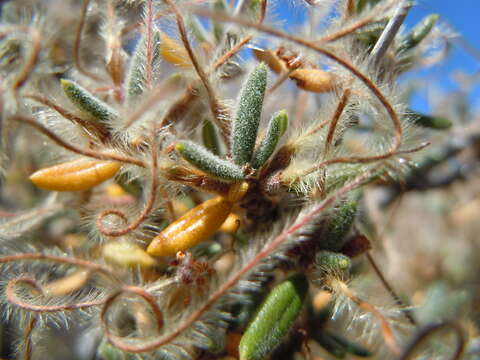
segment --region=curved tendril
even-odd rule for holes
[[[100,264],[81,259],[75,258],[52,255],[45,254],[39,253],[23,253],[21,254],[9,255],[0,257],[0,264],[5,263],[25,261],[48,261],[55,262],[63,264],[68,264],[74,266],[86,268],[95,272],[101,273],[116,280],[117,276],[108,268]]]
[[[163,328],[164,323],[163,316],[162,312],[158,305],[154,296],[142,288],[135,286],[126,286],[121,289],[107,298],[101,311],[100,317],[103,329],[104,329],[104,334],[111,343],[121,349],[130,345],[123,343],[122,338],[114,335],[110,331],[106,317],[108,313],[109,308],[115,301],[119,297],[128,293],[133,294],[140,297],[144,299],[150,307],[155,316],[156,324],[158,332]]]
[[[398,360],[407,360],[418,350],[418,346],[425,342],[434,336],[438,332],[448,330],[452,331],[455,335],[457,339],[455,350],[452,354],[450,360],[458,360],[461,356],[465,347],[466,339],[463,331],[459,324],[453,321],[452,321],[442,323],[429,326],[418,334],[412,343],[410,344],[399,358]]]
[[[111,209],[104,211],[97,216],[96,224],[99,230],[103,235],[116,237],[124,235],[134,230],[144,222],[152,210],[156,199],[158,183],[157,168],[158,168],[157,145],[155,134],[152,135],[151,152],[151,178],[150,195],[141,213],[136,220],[129,225],[122,229],[106,229],[102,222],[105,217],[109,215],[115,215],[121,218],[126,223],[128,223],[128,218],[121,210]]]
[[[134,353],[148,352],[156,349],[172,341],[180,335],[196,321],[218,301],[223,296],[230,290],[249,272],[264,259],[270,255],[283,244],[292,234],[305,227],[305,225],[314,219],[318,214],[334,204],[338,199],[367,182],[377,172],[372,170],[363,174],[341,188],[326,198],[315,208],[309,213],[299,220],[269,243],[264,246],[257,254],[254,258],[249,261],[243,268],[236,272],[228,279],[214,292],[210,296],[207,300],[184,321],[177,326],[173,331],[151,342],[143,342],[140,344],[133,344],[125,342],[123,338],[117,337],[108,332],[105,333],[111,344],[124,351]],[[104,323],[105,313],[105,306],[101,315],[102,322]]]
[[[9,118],[11,120],[22,122],[27,124],[35,128],[59,145],[72,152],[89,157],[101,160],[106,160],[117,161],[132,164],[141,167],[146,167],[146,164],[141,160],[117,154],[113,153],[105,153],[88,149],[80,148],[65,141],[57,135],[41,124],[34,119],[26,116],[16,115]]]
[[[81,56],[80,52],[83,29],[85,25],[87,12],[91,0],[84,0],[81,7],[81,11],[79,23],[76,32],[74,45],[73,49],[73,53],[75,65],[79,71],[86,76],[98,81],[102,79],[101,78],[85,69],[81,61]]]
[[[17,295],[15,288],[18,284],[22,283],[30,285],[42,294],[43,292],[41,287],[33,278],[25,277],[21,277],[10,280],[7,284],[5,292],[7,300],[12,304],[24,310],[40,313],[78,310],[84,308],[98,306],[104,304],[107,299],[102,299],[85,302],[69,304],[53,305],[37,305],[26,302]]]
[[[361,162],[363,163],[386,159],[394,156],[401,146],[403,131],[400,120],[392,105],[381,91],[369,77],[364,74],[347,61],[329,50],[321,47],[304,39],[289,34],[279,30],[275,29],[240,18],[235,18],[226,14],[217,13],[203,8],[191,7],[190,10],[198,15],[207,17],[221,21],[235,23],[240,25],[254,28],[262,32],[267,33],[275,37],[282,38],[311,49],[325,56],[338,64],[351,73],[363,83],[375,96],[386,110],[391,120],[395,132],[392,144],[389,150],[383,154],[367,157],[357,157],[339,158],[325,161],[313,168],[309,169],[309,173],[314,171],[322,166],[340,162],[348,163],[353,162]]]

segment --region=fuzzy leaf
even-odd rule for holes
[[[349,257],[342,254],[328,251],[321,251],[316,255],[315,262],[316,267],[325,272],[339,274],[341,274],[349,270],[351,266],[351,261]]]
[[[280,138],[285,132],[287,128],[288,124],[288,115],[286,110],[282,110],[273,115],[270,121],[269,126],[267,133],[263,139],[258,149],[254,155],[251,163],[252,167],[256,169],[264,165],[266,161],[270,158],[276,147]]]
[[[210,120],[206,119],[205,119],[203,123],[202,130],[202,138],[204,146],[210,151],[214,154],[218,156],[219,154],[219,148],[220,150],[217,134],[214,126]]]
[[[451,121],[445,118],[436,116],[432,116],[411,111],[412,118],[414,123],[419,126],[440,130],[449,129],[452,125]]]
[[[213,23],[212,27],[214,38],[217,43],[220,43],[223,37],[224,31],[224,27],[223,23],[216,21],[211,22]],[[225,0],[215,0],[213,3],[213,9],[215,12],[219,12],[221,13],[226,11],[227,7]]]
[[[338,207],[327,221],[324,229],[320,238],[320,247],[322,250],[339,251],[345,243],[346,237],[352,226],[356,215],[358,204],[358,195],[355,194],[350,196],[347,200]]]
[[[179,154],[189,162],[199,169],[218,178],[228,180],[242,180],[244,177],[243,170],[236,165],[215,155],[203,147],[190,141],[182,141],[177,143],[176,149]]]
[[[201,44],[204,43],[208,43],[209,41],[208,39],[209,37],[206,30],[202,24],[197,17],[191,15],[187,17],[187,21],[188,27],[195,39],[197,41]]]
[[[303,274],[295,274],[274,288],[261,305],[258,311],[243,335],[239,346],[240,360],[261,360],[266,358],[282,341],[292,327],[301,311],[306,296],[308,292],[308,284],[307,280]]]
[[[109,124],[118,117],[118,113],[107,104],[100,100],[88,91],[76,83],[66,79],[61,79],[61,85],[66,95],[75,106],[83,112],[89,115],[94,119],[105,124]]]
[[[145,75],[145,71],[147,59],[147,41],[146,36],[143,36],[137,45],[131,59],[129,70],[126,82],[127,86],[127,102],[129,104],[140,96],[144,92],[146,80]],[[156,68],[160,58],[160,48],[161,38],[159,30],[155,30],[153,34],[153,44],[152,69]]]
[[[409,34],[405,37],[396,50],[397,53],[401,53],[409,50],[413,48],[419,44],[431,31],[435,25],[438,20],[439,16],[438,14],[431,14],[423,19],[420,23],[415,26]]]
[[[239,165],[244,165],[251,160],[252,155],[255,144],[263,103],[264,96],[266,88],[267,76],[267,68],[265,64],[261,62],[253,71],[249,76],[242,90],[235,120],[233,124],[232,137],[232,156],[235,163]]]

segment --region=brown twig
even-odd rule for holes
[[[378,6],[373,9],[370,13],[356,22],[346,26],[342,28],[334,33],[325,36],[319,39],[314,41],[316,43],[333,42],[342,38],[372,23],[377,16],[385,13],[390,5],[387,4],[386,6]]]
[[[153,27],[153,7],[152,0],[148,0],[146,5],[147,7],[147,12],[145,24],[146,30],[145,28],[146,36],[146,57],[145,74],[146,72],[145,80],[145,84],[147,89],[152,89],[153,73],[152,63],[153,57],[153,35],[152,31]]]
[[[386,159],[392,156],[399,148],[401,144],[403,132],[400,120],[396,112],[393,107],[385,96],[369,77],[365,75],[351,64],[331,51],[321,47],[304,39],[291,35],[282,31],[249,21],[245,19],[232,17],[226,14],[214,12],[203,8],[192,7],[190,10],[198,15],[211,18],[216,20],[235,23],[247,27],[251,27],[274,36],[288,40],[311,49],[323,55],[337,63],[350,72],[362,82],[375,96],[386,110],[392,122],[395,132],[394,139],[390,148],[386,153],[380,155],[368,157],[356,157],[336,159],[334,162],[369,162]],[[333,162],[331,159],[327,164],[321,164],[324,166]]]
[[[54,110],[61,115],[61,116],[75,124],[79,125],[82,129],[86,130],[89,135],[91,131],[98,136],[100,141],[105,142],[110,136],[108,130],[99,123],[97,122],[88,121],[79,117],[65,109],[56,103],[40,95],[32,94],[26,94],[25,97],[33,100]]]
[[[73,49],[73,53],[75,65],[80,72],[86,76],[98,81],[102,79],[101,78],[85,69],[83,65],[81,60],[81,56],[80,52],[83,29],[85,25],[87,12],[91,0],[84,0],[81,7],[79,24],[78,25],[76,32],[75,40]]]
[[[253,35],[247,35],[219,59],[215,62],[213,66],[213,70],[216,70],[229,59],[233,56],[245,45],[253,38]],[[260,15],[258,21],[259,24],[262,24],[265,18],[267,8],[268,0],[262,0],[261,2]]]
[[[37,317],[32,317],[28,323],[24,330],[23,338],[24,348],[24,360],[31,360],[33,348],[32,339],[32,334],[38,319]]]
[[[251,35],[247,35],[236,44],[228,51],[219,58],[213,65],[213,70],[216,70],[232,57],[245,45],[254,37]]]
[[[222,108],[211,85],[207,75],[201,66],[194,52],[188,39],[187,33],[183,19],[183,18],[176,4],[171,0],[163,0],[171,9],[174,12],[180,37],[187,52],[191,62],[206,91],[211,111],[214,116],[215,122],[219,128],[225,144],[229,144],[230,140],[230,130],[227,122],[221,118]]]
[[[428,327],[419,333],[413,341],[405,350],[398,360],[408,360],[416,351],[419,345],[420,345],[433,336],[438,332],[449,330],[453,331],[457,338],[457,342],[456,347],[454,351],[450,360],[456,360],[460,359],[465,348],[466,340],[464,333],[460,325],[455,322],[451,321],[449,322],[445,322],[438,324],[432,325]]]
[[[141,160],[117,154],[113,153],[107,153],[96,151],[89,149],[80,148],[74,145],[68,143],[47,128],[45,127],[34,119],[26,116],[15,115],[9,118],[12,120],[22,122],[27,124],[35,128],[48,137],[54,142],[68,150],[78,154],[97,159],[102,160],[111,160],[126,163],[132,164],[141,167],[146,167],[146,164]]]
[[[112,273],[110,269],[102,265],[82,259],[67,257],[58,256],[39,253],[23,253],[21,254],[12,255],[4,256],[0,257],[0,264],[5,263],[15,262],[30,261],[44,261],[55,262],[63,264],[68,264],[74,266],[87,268],[93,272],[98,272],[117,280],[116,274]]]
[[[102,305],[106,302],[106,299],[93,300],[88,302],[68,304],[54,305],[37,305],[26,302],[17,296],[15,289],[15,286],[20,283],[24,283],[34,287],[35,289],[40,290],[41,288],[34,279],[26,277],[11,279],[7,284],[5,291],[6,297],[9,302],[14,305],[24,310],[34,312],[40,313],[44,313],[64,311],[71,311],[91,307]]]
[[[152,210],[156,200],[158,183],[158,178],[157,171],[158,167],[157,148],[156,136],[152,130],[151,153],[151,180],[150,193],[143,209],[137,219],[127,226],[121,229],[108,229],[103,225],[102,220],[109,215],[116,215],[120,217],[125,221],[127,221],[127,216],[120,211],[115,209],[106,210],[99,214],[96,221],[96,224],[99,230],[103,235],[115,237],[123,236],[139,227],[147,218]]]
[[[316,217],[321,212],[330,206],[347,193],[362,185],[372,177],[374,173],[372,170],[363,174],[341,188],[326,198],[316,207],[312,211],[301,218],[290,227],[264,246],[261,251],[242,268],[236,272],[227,280],[214,292],[210,296],[203,304],[173,330],[169,333],[149,343],[142,342],[142,344],[132,344],[124,341],[124,339],[108,332],[104,332],[110,343],[122,350],[127,352],[138,353],[151,351],[172,341],[188,328],[196,321],[207,311],[223,296],[231,289],[247,274],[264,259],[270,255],[277,249],[286,242],[288,238],[302,228]]]
[[[31,28],[25,28],[29,35],[28,41],[30,41],[31,45],[31,49],[22,69],[16,77],[13,83],[12,88],[15,95],[17,90],[24,85],[34,68],[37,62],[40,53],[41,47],[41,40],[39,32],[35,29]],[[19,28],[24,28],[23,26]]]
[[[374,271],[377,276],[385,288],[398,306],[403,307],[402,312],[404,315],[412,325],[416,325],[416,321],[412,314],[410,310],[404,308],[409,305],[404,303],[404,301],[400,298],[396,292],[387,280],[378,266],[375,261],[373,257],[369,251],[367,251],[366,254],[367,259]]]
[[[323,158],[327,157],[327,156],[330,151],[331,146],[333,142],[333,139],[338,122],[348,102],[351,92],[349,88],[345,88],[336,109],[334,114],[330,122],[330,125],[328,131],[324,149]]]
[[[381,327],[382,331],[381,332],[386,344],[393,353],[399,356],[401,352],[400,347],[395,339],[394,335],[389,323],[381,312],[373,305],[363,300],[356,295],[345,283],[345,282],[333,279],[334,284],[330,284],[336,289],[337,289],[355,303],[357,304],[357,306],[373,315],[379,320]]]

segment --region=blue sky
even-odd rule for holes
[[[422,79],[421,84],[428,84],[428,88],[433,85],[444,93],[448,93],[457,90],[458,86],[453,77],[454,72],[459,70],[470,76],[480,71],[480,21],[479,17],[480,7],[480,0],[417,0],[415,5],[411,10],[406,20],[406,25],[410,27],[416,24],[424,17],[432,13],[438,13],[440,17],[440,22],[444,22],[456,32],[462,35],[468,44],[478,52],[478,59],[471,55],[461,46],[459,42],[455,41],[449,57],[442,63],[409,75]],[[276,5],[279,11],[278,19],[291,19],[293,24],[299,21],[302,17],[301,11],[290,2],[286,7],[284,1],[282,0]],[[418,111],[427,112],[431,111],[428,105],[425,86],[412,96],[412,108]],[[480,85],[476,85],[470,95],[470,102],[474,108],[480,109]]]
[[[441,21],[445,22],[454,29],[457,33],[462,34],[467,43],[477,51],[480,57],[480,22],[478,16],[480,9],[480,2],[477,0],[420,0],[417,4],[411,11],[407,19],[407,25],[413,25],[426,15],[433,12],[439,13]],[[457,41],[454,46],[449,57],[442,64],[434,66],[421,73],[429,82],[434,81],[436,85],[447,92],[458,89],[458,84],[454,81],[452,76],[455,70],[460,70],[470,76],[480,71],[480,58],[475,58],[467,52],[463,46]],[[422,94],[420,93],[412,99],[412,106],[418,110],[425,111],[429,110]],[[480,108],[480,86],[478,85],[472,89],[470,96],[470,101],[473,107]]]

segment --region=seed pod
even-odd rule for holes
[[[215,155],[219,156],[219,148],[220,150],[217,134],[214,126],[210,120],[206,119],[203,121],[202,132],[202,138],[204,146]]]
[[[227,218],[221,226],[219,230],[223,232],[230,233],[236,233],[240,226],[241,222],[239,216],[233,213],[230,213]]]
[[[420,23],[415,26],[409,34],[405,37],[396,50],[397,53],[401,53],[409,50],[413,48],[419,44],[431,31],[435,25],[438,20],[439,16],[438,14],[431,14],[423,19]]]
[[[105,244],[102,249],[102,254],[104,259],[108,262],[124,267],[133,267],[138,265],[144,267],[149,267],[154,266],[156,262],[154,258],[153,258],[137,245],[133,243],[124,241],[113,241]]]
[[[351,196],[343,203],[339,207],[335,209],[331,216],[327,221],[319,239],[320,243],[320,249],[332,251],[336,252],[340,250],[345,243],[346,237],[352,226],[356,215],[358,204],[358,193]]]
[[[307,280],[303,274],[295,274],[274,288],[269,294],[258,310],[258,311],[243,335],[239,346],[240,360],[261,360],[266,358],[282,341],[292,327],[301,311],[305,299],[308,291],[308,284]]]
[[[231,152],[234,163],[242,166],[249,162],[251,159],[255,144],[257,135],[266,87],[267,77],[267,66],[261,62],[253,71],[249,76],[242,90],[237,111],[236,118],[233,124],[232,135],[232,148]]]
[[[109,124],[118,117],[118,113],[108,105],[94,96],[94,95],[76,83],[66,79],[60,79],[61,85],[66,95],[73,104],[84,113],[90,116],[94,119],[105,124]]]
[[[266,63],[271,70],[276,73],[281,73],[285,71],[286,67],[283,61],[278,57],[274,51],[267,49],[266,50],[260,49],[252,48],[253,53],[255,57],[258,61]]]
[[[88,281],[91,274],[89,270],[78,270],[71,274],[59,279],[53,281],[44,286],[43,289],[44,294],[51,297],[55,297],[68,295],[78,290],[84,286]]]
[[[30,180],[37,186],[43,189],[55,191],[80,191],[87,190],[113,177],[118,172],[121,167],[121,163],[117,162],[86,159],[82,158],[39,170],[34,173],[30,176]]]
[[[215,155],[200,145],[190,141],[181,141],[176,144],[176,151],[189,162],[199,169],[218,178],[228,180],[240,180],[244,178],[243,170],[238,166]]]
[[[145,35],[139,41],[135,49],[131,59],[126,82],[127,86],[127,103],[134,101],[145,91],[146,81],[145,74],[145,70],[147,62],[147,40]],[[158,67],[160,58],[160,51],[161,37],[160,33],[157,29],[153,34],[152,39],[153,52],[151,60],[151,66],[153,70]]]
[[[179,43],[167,35],[163,33],[162,36],[162,40],[160,44],[160,52],[162,57],[167,61],[172,64],[180,67],[189,69],[192,68],[192,64],[190,60],[189,56],[184,46]]]
[[[286,110],[282,110],[273,115],[270,121],[268,130],[259,147],[255,153],[251,162],[252,167],[256,169],[264,165],[266,161],[270,158],[276,147],[280,138],[285,132],[287,128],[288,124],[288,116]]]
[[[297,87],[307,91],[318,93],[324,93],[329,92],[334,90],[336,86],[336,83],[334,75],[330,73],[323,70],[317,69],[308,69],[302,68],[296,70],[291,73],[289,77],[296,82]]]
[[[223,197],[217,197],[206,201],[192,209],[172,223],[153,239],[147,249],[148,254],[156,256],[173,256],[179,251],[185,251],[209,238],[217,231],[226,219],[234,204]]]

